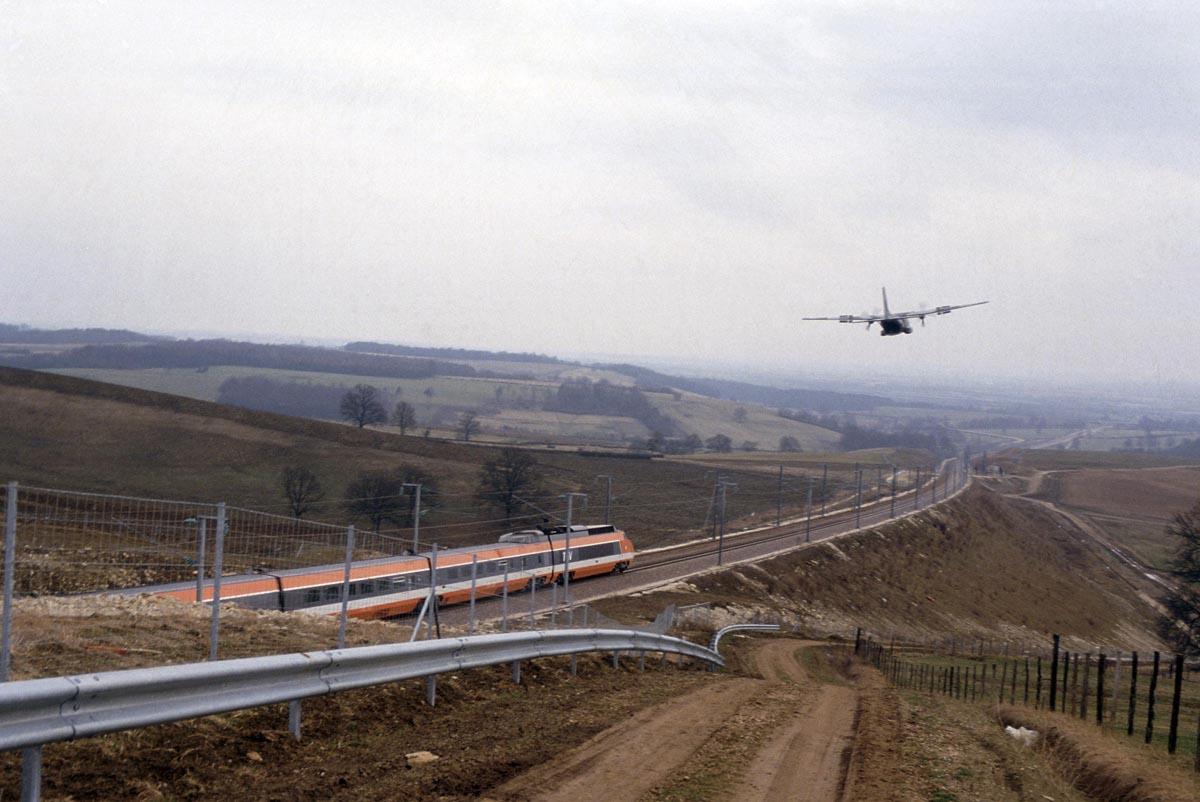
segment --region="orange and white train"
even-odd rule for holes
[[[594,575],[625,571],[634,559],[635,548],[624,532],[611,525],[572,525],[569,534],[565,526],[517,531],[500,536],[498,544],[439,550],[436,554],[436,593],[439,604],[454,604],[470,600],[473,560],[476,597],[501,595],[506,582],[509,594],[561,581],[567,571],[571,582]],[[342,563],[321,566],[221,577],[221,599],[252,608],[332,614],[340,612],[345,569]],[[429,595],[434,559],[430,552],[416,555],[375,559],[351,563],[348,615],[364,619],[386,618],[412,613]],[[149,592],[191,602],[196,600],[196,583],[182,583],[145,589]],[[214,592],[211,583],[205,583],[202,599],[210,603]]]

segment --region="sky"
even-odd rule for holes
[[[6,289],[2,321],[44,326],[108,326],[160,332],[217,332],[291,340],[354,340],[731,364],[787,373],[854,369],[982,379],[1099,380],[1164,386],[1200,380],[1194,337],[1200,273],[1200,6],[1191,3],[895,2],[734,3],[172,2],[0,2],[0,276]],[[894,310],[986,300],[899,338],[800,317],[875,312],[885,284]]]

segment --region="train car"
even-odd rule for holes
[[[569,534],[565,526],[517,531],[500,536],[498,543],[437,551],[436,556],[436,594],[440,604],[454,604],[470,600],[473,561],[477,598],[501,594],[506,584],[510,594],[560,581],[567,570],[571,581],[601,574],[625,571],[635,556],[634,546],[622,530],[610,525],[572,525]],[[315,567],[221,577],[221,599],[252,608],[332,614],[340,613],[345,564],[332,564]],[[412,613],[429,596],[434,554],[420,554],[353,562],[350,573],[348,615],[363,619],[387,618]],[[148,588],[147,592],[191,602],[197,601],[195,582]],[[211,602],[213,595],[212,583],[204,583],[202,601]]]

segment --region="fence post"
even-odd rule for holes
[[[1117,699],[1119,691],[1121,679],[1121,670],[1122,664],[1121,651],[1117,650],[1114,657],[1114,673],[1112,685],[1111,700],[1109,715],[1110,722],[1115,724],[1115,718],[1117,710]]]
[[[1028,655],[1025,656],[1024,675],[1023,704],[1028,707],[1029,701],[1030,677],[1030,661]]]
[[[1182,686],[1182,677],[1184,670],[1184,658],[1182,654],[1176,654],[1174,660],[1173,695],[1169,728],[1168,745],[1168,752],[1173,755],[1176,751]]]
[[[1042,659],[1040,655],[1036,657],[1036,686],[1035,709],[1041,709],[1042,701],[1042,686],[1043,682]]]
[[[215,538],[215,551],[213,561],[213,583],[212,606],[210,624],[210,641],[209,660],[214,661],[218,659],[218,649],[220,614],[221,588],[221,578],[223,567],[224,546],[226,523],[226,512],[225,501],[217,504],[217,516]]]
[[[1072,671],[1072,656],[1070,651],[1065,651],[1063,658],[1063,673],[1061,693],[1062,697],[1060,708],[1060,712],[1068,713],[1068,705],[1070,705],[1070,713],[1074,713],[1074,701],[1069,692],[1069,682]]]
[[[1145,735],[1144,739],[1147,744],[1151,743],[1153,735],[1153,729],[1155,714],[1155,698],[1160,662],[1160,653],[1156,650],[1153,654],[1153,662],[1147,704],[1147,714]]]
[[[1089,698],[1090,682],[1090,652],[1085,655],[1083,682],[1080,706],[1080,717],[1083,721],[1087,719],[1087,707]]]
[[[1003,704],[1004,700],[1005,685],[1007,684],[1008,661],[1004,661],[1002,665],[1002,671],[1001,680],[999,686],[998,703]]]
[[[1138,651],[1133,651],[1131,657],[1131,677],[1128,710],[1127,736],[1132,736],[1134,731],[1134,724],[1136,701],[1138,666]]]
[[[207,516],[197,516],[197,564],[196,587],[196,602],[200,604],[203,600],[204,566],[206,558],[207,520]]]
[[[1096,708],[1096,724],[1102,727],[1104,722],[1105,686],[1105,676],[1107,659],[1105,654],[1101,653],[1098,658],[1097,677]]]
[[[337,639],[337,649],[345,649],[345,643],[347,624],[351,574],[355,536],[355,526],[349,525],[346,532],[346,545],[344,569],[341,591],[341,602],[339,618],[339,625]]]
[[[861,636],[862,632],[861,627],[856,629],[854,651],[855,654],[859,654],[861,646]]]
[[[4,567],[3,592],[3,616],[0,630],[0,682],[8,682],[11,665],[11,645],[14,587],[17,507],[18,499],[18,482],[9,481],[6,488]]]
[[[1057,677],[1059,660],[1060,640],[1060,635],[1056,634],[1053,637],[1053,648],[1051,660],[1050,685],[1049,694],[1049,708],[1052,713],[1056,710],[1057,692]]]

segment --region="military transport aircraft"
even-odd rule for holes
[[[888,307],[886,288],[883,288],[883,302],[884,310],[882,315],[859,316],[855,315],[843,315],[836,317],[807,317],[802,320],[826,320],[844,323],[867,323],[868,331],[874,323],[879,323],[881,328],[880,336],[892,336],[902,334],[910,334],[914,331],[908,321],[915,318],[920,319],[923,327],[927,316],[945,315],[954,310],[989,303],[984,301],[960,305],[944,306],[908,312],[892,313]]]

